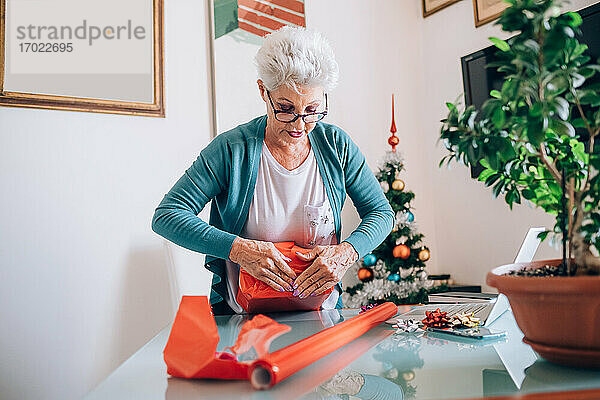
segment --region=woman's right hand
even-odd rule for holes
[[[292,285],[297,276],[289,266],[286,261],[292,260],[286,257],[277,249],[273,243],[246,239],[238,237],[234,241],[229,257],[230,260],[238,264],[251,275],[278,291],[293,291]]]

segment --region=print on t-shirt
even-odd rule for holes
[[[331,245],[335,233],[335,229],[332,210],[328,202],[325,202],[318,206],[308,204],[304,205],[304,243],[300,244],[302,247],[313,248],[318,245]]]

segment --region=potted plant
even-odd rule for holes
[[[510,4],[496,23],[502,26],[503,31],[515,34],[507,40],[489,38],[497,48],[496,60],[487,66],[497,68],[505,77],[501,90],[491,90],[489,99],[478,109],[472,106],[459,109],[459,104],[447,103],[449,114],[442,122],[441,139],[449,153],[440,161],[440,166],[453,160],[472,166],[483,166],[477,179],[492,187],[495,196],[503,195],[508,206],[527,200],[557,218],[554,227],[540,236],[544,239],[549,235],[562,238],[564,259],[501,266],[488,273],[486,282],[508,296],[517,322],[525,336],[524,340],[546,359],[571,365],[600,367],[600,275],[600,259],[597,254],[600,247],[600,146],[595,146],[600,130],[600,83],[593,83],[594,74],[600,75],[600,68],[586,52],[587,46],[578,41],[582,19],[576,12],[560,13],[561,0],[505,0]]]

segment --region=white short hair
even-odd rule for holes
[[[299,27],[285,26],[266,36],[263,44],[256,54],[255,61],[259,78],[263,81],[267,90],[275,90],[282,85],[287,85],[298,92],[297,86],[322,86],[326,92],[331,91],[337,84],[339,72],[338,65],[335,59],[334,53],[328,41],[317,31]]]

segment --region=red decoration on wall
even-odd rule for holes
[[[243,30],[258,36],[263,37],[272,32],[286,25],[306,27],[304,3],[304,0],[261,0],[260,2],[255,0],[238,0],[238,19],[239,29]]]
[[[395,147],[399,144],[399,139],[395,134],[397,131],[395,123],[394,102],[394,94],[392,94],[392,121],[390,130],[391,134],[392,134],[390,138],[388,138],[388,142],[391,146],[392,147],[392,151],[395,152],[396,151]]]

